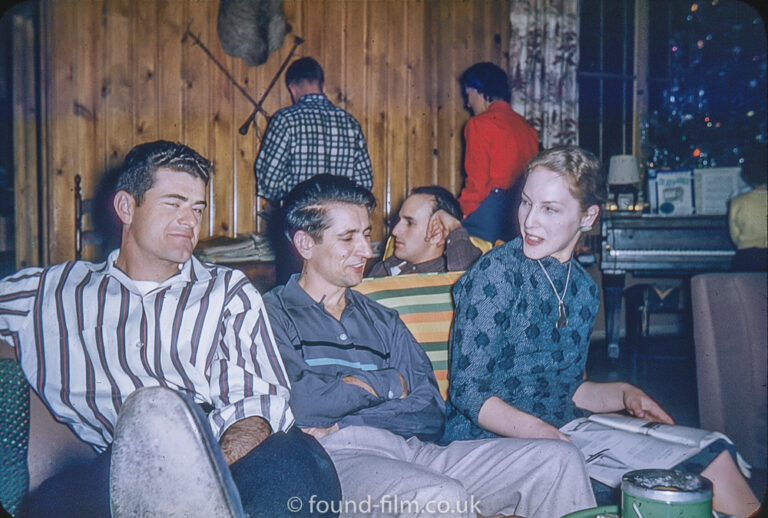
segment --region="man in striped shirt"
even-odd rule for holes
[[[161,515],[197,516],[207,512],[220,516],[283,515],[289,498],[318,494],[329,499],[340,496],[333,466],[313,438],[292,427],[294,419],[288,403],[290,387],[260,295],[241,272],[200,262],[191,255],[197,243],[206,204],[205,191],[213,164],[185,145],[160,141],[138,145],[127,156],[119,177],[113,206],[122,224],[121,248],[112,252],[105,263],[69,262],[45,268],[28,268],[0,281],[0,339],[13,347],[27,380],[56,418],[101,454],[91,465],[69,469],[45,482],[26,502],[28,516],[110,516],[110,496],[113,516],[130,516],[142,510]],[[154,442],[140,437],[171,437],[172,449],[153,451]],[[94,481],[103,493],[83,502],[81,489]],[[199,422],[191,436],[201,442],[183,441],[190,422]],[[199,474],[211,474],[210,482]]]

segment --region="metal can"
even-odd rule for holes
[[[712,485],[710,481],[698,475],[677,470],[645,469],[628,472],[623,476],[621,485],[622,495],[621,518],[712,518]]]

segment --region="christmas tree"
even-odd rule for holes
[[[668,47],[669,79],[655,97],[652,92],[648,119],[644,127],[643,141],[648,168],[696,168],[740,165],[752,146],[766,145],[766,34],[764,22],[760,15],[746,3],[735,0],[706,0],[702,2],[680,2],[670,9],[671,20]]]

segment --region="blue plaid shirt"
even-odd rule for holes
[[[309,94],[301,97],[294,105],[279,110],[271,119],[255,164],[255,171],[260,195],[270,200],[280,200],[297,184],[318,174],[327,173],[346,176],[367,189],[372,189],[372,168],[365,140],[359,123],[353,116],[333,104],[322,94]]]

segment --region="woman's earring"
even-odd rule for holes
[[[591,230],[592,230],[592,226],[590,224],[589,226],[585,226],[579,227],[579,231],[583,232],[587,232]]]

